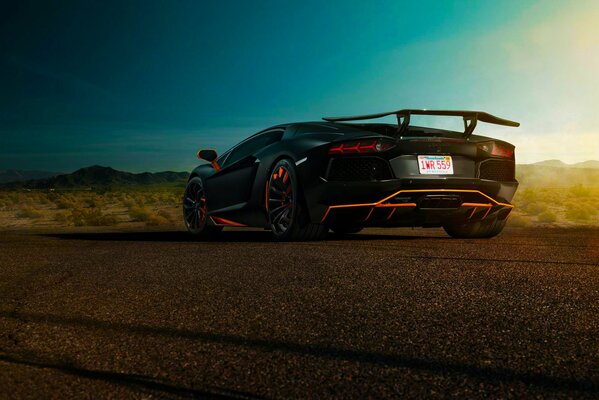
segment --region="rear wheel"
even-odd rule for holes
[[[269,224],[273,234],[276,239],[284,241],[306,241],[322,239],[326,234],[328,230],[324,225],[311,222],[306,208],[303,202],[295,169],[295,165],[291,161],[284,159],[275,164],[272,170],[267,184],[266,197],[266,209],[268,214]]]
[[[451,236],[455,238],[490,238],[499,234],[505,226],[507,219],[499,220],[496,218],[490,218],[489,220],[469,221],[459,224],[448,224],[444,226],[445,231]]]
[[[184,221],[188,231],[192,234],[198,236],[208,236],[222,230],[222,227],[211,225],[207,217],[207,211],[206,207],[207,201],[202,180],[198,177],[194,177],[188,181],[183,200],[183,213]]]

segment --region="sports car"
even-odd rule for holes
[[[191,172],[183,200],[183,216],[188,231],[195,235],[211,235],[228,226],[266,228],[279,240],[319,240],[330,231],[340,235],[356,233],[365,227],[443,227],[450,236],[458,238],[490,238],[501,232],[513,207],[510,203],[518,186],[515,176],[515,154],[513,145],[501,140],[472,134],[478,122],[518,127],[519,123],[478,111],[463,111],[403,109],[394,112],[346,117],[329,117],[317,122],[290,123],[274,126],[254,134],[221,155],[210,149],[199,150],[197,157],[209,163],[198,166]],[[457,131],[410,125],[410,118],[415,115],[463,117],[464,129]],[[363,122],[395,115],[398,123]]]

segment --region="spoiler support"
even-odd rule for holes
[[[391,115],[396,115],[399,128],[398,133],[400,136],[407,130],[410,120],[410,115],[457,116],[462,116],[464,123],[464,130],[463,134],[466,139],[470,137],[476,127],[478,121],[504,126],[517,127],[521,125],[517,122],[497,117],[488,113],[480,111],[454,110],[438,110],[416,109],[403,109],[395,111],[383,113],[354,116],[340,117],[324,117],[323,120],[331,122],[342,122],[362,120],[375,119]]]

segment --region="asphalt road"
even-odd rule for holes
[[[273,243],[266,231],[228,231],[218,241],[194,242],[183,231],[137,232],[0,232],[0,398],[166,398],[175,397],[239,398],[490,397],[599,397],[599,229],[512,229],[491,240],[452,240],[439,230],[369,230],[350,238],[311,243]]]

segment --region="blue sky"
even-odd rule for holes
[[[195,151],[202,146],[223,150],[259,129],[283,122],[318,119],[326,115],[379,112],[401,108],[480,109],[522,122],[520,129],[480,125],[479,130],[515,143],[521,163],[559,157],[567,163],[599,158],[599,85],[596,73],[599,69],[599,2],[583,1],[472,1],[302,2],[107,1],[16,2],[0,4],[0,168],[42,169],[68,171],[92,164],[108,165],[125,170],[186,170],[196,164]]]

